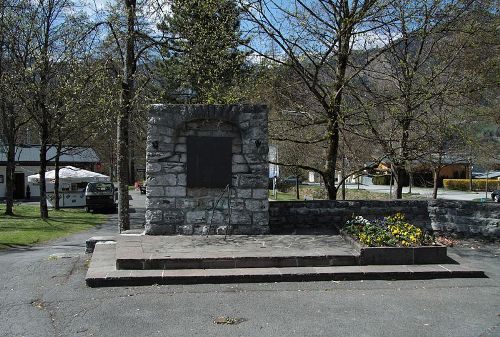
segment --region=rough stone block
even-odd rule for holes
[[[175,208],[175,199],[173,198],[157,197],[159,198],[147,198],[146,201],[146,208],[149,209],[160,209]]]
[[[165,175],[160,175],[151,177],[148,182],[149,187],[150,186],[176,186],[177,184],[177,176],[174,174],[163,174]]]
[[[233,154],[233,163],[240,164],[245,164],[247,163],[245,157],[243,155],[239,154],[235,154],[234,156]]]
[[[252,222],[253,224],[261,227],[266,225],[269,221],[269,213],[267,212],[256,212],[252,214],[253,220]]]
[[[187,151],[187,149],[186,144],[176,144],[175,147],[174,151],[176,152],[180,152],[183,153]]]
[[[146,166],[146,173],[150,174],[155,173],[161,172],[162,168],[161,164],[152,162],[148,162]]]
[[[242,173],[249,173],[250,171],[248,165],[244,164],[233,164],[232,167],[232,172],[233,174]]]
[[[238,189],[237,192],[237,196],[240,198],[251,198],[252,196],[252,189]]]
[[[177,234],[184,235],[192,235],[194,231],[194,229],[193,225],[181,225],[183,226],[179,226],[178,229],[179,233]]]
[[[181,210],[173,209],[171,210],[164,210],[163,213],[163,219],[164,223],[168,224],[177,225],[182,224],[184,221],[184,212]]]
[[[185,197],[186,195],[186,187],[181,186],[178,186],[174,187],[165,187],[165,196],[170,197]]]
[[[186,186],[187,184],[187,175],[183,173],[177,175],[177,185],[180,186]]]
[[[176,230],[176,225],[166,224],[148,224],[146,223],[145,229],[145,233],[148,235],[170,235],[175,234]]]
[[[253,189],[252,193],[252,197],[255,199],[268,199],[268,190],[266,189]]]
[[[251,217],[249,212],[241,211],[235,211],[231,213],[231,222],[232,224],[243,225],[251,225],[252,221]]]
[[[163,172],[164,171],[170,173],[181,173],[185,172],[185,165],[184,163],[180,163],[164,162],[166,163],[162,163]]]
[[[163,212],[160,210],[154,210],[148,209],[145,214],[145,217],[146,223],[151,224],[155,224],[162,223],[163,221]]]
[[[245,203],[243,199],[241,199],[237,198],[239,199],[231,199],[231,209],[234,210],[243,210],[245,206]]]
[[[159,186],[148,186],[146,192],[146,196],[149,197],[161,197],[165,196],[165,192],[163,187]]]
[[[175,204],[176,206],[175,207],[179,209],[191,209],[197,207],[198,207],[198,202],[196,199],[190,198],[176,198]]]
[[[265,207],[263,204],[262,200],[247,199],[246,201],[245,199],[245,207],[247,210],[254,211],[261,211],[265,209]]]
[[[188,211],[186,214],[186,223],[190,224],[194,224],[207,223],[207,219],[206,212],[204,211]]]
[[[254,174],[242,174],[239,176],[238,187],[241,188],[262,188],[267,187],[267,180],[262,178],[263,177],[252,175]]]

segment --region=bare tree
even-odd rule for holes
[[[130,229],[129,212],[129,201],[128,186],[135,179],[135,159],[134,150],[136,146],[132,140],[136,134],[141,134],[140,126],[135,132],[131,132],[135,125],[130,126],[131,120],[141,120],[138,112],[144,113],[144,107],[148,102],[143,95],[143,90],[149,81],[148,75],[150,72],[149,68],[152,62],[149,57],[153,50],[159,55],[159,49],[164,46],[165,38],[164,33],[151,29],[154,24],[152,17],[160,18],[165,1],[146,1],[126,0],[118,3],[108,8],[106,20],[96,23],[95,27],[103,27],[107,28],[101,50],[109,60],[110,72],[115,78],[110,80],[119,81],[119,93],[118,108],[114,111],[116,115],[116,159],[119,199],[118,203],[119,223],[120,230],[126,230]],[[139,65],[143,71],[139,72]]]
[[[6,154],[7,163],[6,168],[6,190],[5,194],[6,200],[6,209],[5,214],[9,215],[13,215],[15,161],[16,144],[21,128],[29,122],[30,118],[21,104],[17,104],[21,92],[25,90],[24,85],[21,84],[16,65],[16,58],[20,55],[25,55],[22,48],[18,48],[21,44],[19,40],[22,36],[23,23],[17,19],[20,13],[25,13],[26,6],[22,1],[6,0],[1,0],[0,3],[0,142]]]
[[[416,1],[399,0],[391,2],[388,8],[392,20],[383,26],[379,37],[385,46],[384,54],[363,73],[362,88],[365,89],[356,96],[364,110],[362,120],[370,134],[370,138],[379,144],[391,165],[396,185],[396,198],[402,198],[402,190],[406,174],[405,168],[409,162],[418,158],[422,154],[426,128],[421,127],[432,112],[432,106],[452,92],[457,93],[456,86],[464,81],[465,75],[453,67],[461,55],[465,47],[465,42],[450,38],[450,34],[456,27],[454,26],[467,12],[472,1],[446,1],[435,0],[422,2]],[[438,58],[440,54],[446,54],[447,58]]]
[[[17,70],[22,74],[23,85],[27,88],[20,100],[32,118],[38,129],[40,145],[40,217],[46,219],[48,215],[45,174],[47,167],[47,151],[50,145],[52,133],[57,122],[57,112],[58,104],[57,100],[58,76],[62,76],[67,69],[66,60],[74,51],[74,46],[79,37],[78,20],[72,20],[73,4],[68,0],[42,0],[35,3],[29,1],[23,2],[25,12],[19,18],[22,24],[20,29],[19,40],[17,44],[16,63]]]
[[[320,107],[318,118],[313,119],[314,124],[323,126],[322,131],[311,137],[304,138],[299,131],[286,138],[289,142],[317,144],[323,142],[325,146],[324,167],[303,165],[302,168],[316,172],[323,178],[329,199],[336,199],[337,191],[335,180],[342,126],[348,115],[345,100],[348,94],[348,87],[357,77],[363,69],[377,58],[381,51],[366,52],[376,46],[370,43],[368,37],[377,32],[381,27],[387,5],[386,1],[367,0],[363,1],[331,0],[304,1],[298,0],[288,2],[268,0],[255,0],[243,4],[247,10],[247,17],[254,27],[249,33],[253,38],[254,43],[249,46],[254,53],[275,63],[292,69],[314,98],[316,106]],[[307,105],[302,111],[310,111]]]

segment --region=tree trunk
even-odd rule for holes
[[[129,153],[129,185],[133,185],[134,184],[136,180],[135,169],[135,151],[134,147],[135,145],[134,138],[133,134],[132,136],[128,135],[130,136]]]
[[[432,199],[437,199],[438,187],[438,180],[440,169],[439,167],[435,167],[434,169],[433,167],[433,188]]]
[[[404,167],[403,167],[399,165],[393,165],[394,178],[395,182],[395,195],[396,199],[402,199],[402,192],[404,183],[405,171]]]
[[[13,141],[9,136],[7,147],[8,147],[7,154],[6,177],[6,190],[5,194],[6,200],[6,208],[5,215],[14,215],[13,211],[14,197],[13,192],[14,194],[14,184],[15,162],[15,140]]]
[[[40,189],[40,200],[39,204],[40,206],[40,217],[43,219],[48,219],[48,210],[47,203],[46,186],[45,175],[47,168],[47,157],[46,159],[47,150],[48,126],[42,125],[41,133],[40,162],[39,179],[40,179],[39,183]]]
[[[472,161],[469,161],[469,172],[468,170],[469,178],[469,191],[473,192],[473,186],[472,169],[473,171]]]
[[[336,173],[336,161],[338,153],[339,136],[339,132],[337,120],[333,121],[333,117],[331,117],[328,123],[328,129],[329,137],[327,153],[327,163],[324,175],[323,175],[325,186],[329,200],[337,200],[337,189],[335,181]]]
[[[54,192],[54,209],[59,211],[60,207],[59,191],[60,179],[59,179],[60,161],[61,151],[62,145],[60,141],[57,145],[56,151],[55,164],[55,171]]]
[[[393,192],[393,177],[394,175],[392,171],[392,167],[391,169],[390,180],[389,188],[390,186],[389,193],[389,200],[392,200]]]
[[[117,167],[118,189],[118,204],[119,226],[120,232],[124,230],[130,230],[129,207],[128,182],[129,178],[128,169],[128,136],[129,118],[128,120],[129,113],[127,103],[124,102],[130,99],[128,90],[125,86],[122,89],[122,108],[118,117],[117,129]]]
[[[352,33],[352,24],[347,20],[341,23],[342,27],[342,31],[339,40],[339,52],[337,58],[337,62],[335,84],[330,97],[330,107],[327,111],[328,120],[327,129],[328,136],[327,161],[324,178],[329,200],[337,200],[337,188],[335,182],[336,165],[340,138],[339,121],[342,111],[342,101],[347,67],[348,63]]]
[[[346,191],[345,174],[345,157],[346,156],[342,155],[342,168],[341,172],[342,188],[342,200],[346,200]]]
[[[295,184],[296,186],[296,199],[298,200],[300,199],[299,184],[299,176],[297,173],[296,178],[296,182],[295,180],[296,184]]]
[[[115,154],[114,139],[113,142],[109,142],[109,173],[110,179],[112,182],[115,181],[115,169],[114,152]]]
[[[412,188],[414,183],[414,179],[413,172],[411,169],[408,173],[409,173],[409,194],[413,193],[412,192]]]
[[[4,119],[5,119],[3,124],[4,128],[3,132],[7,143],[7,152],[6,175],[5,181],[6,185],[5,197],[6,199],[6,208],[5,215],[14,215],[13,211],[14,197],[14,189],[15,163],[16,127],[14,112],[14,106],[11,104],[5,104],[5,101],[3,107],[6,114],[3,114]]]
[[[39,118],[40,122],[38,124],[41,144],[40,151],[40,168],[39,172],[40,182],[40,218],[47,219],[48,215],[45,174],[47,169],[47,148],[50,135],[50,117],[49,108],[47,100],[49,96],[48,92],[49,84],[50,58],[49,52],[50,38],[50,34],[53,5],[55,4],[48,2],[47,14],[44,19],[43,45],[41,49],[42,68],[40,72],[40,81],[36,103],[37,110],[36,112],[40,114]]]
[[[127,29],[124,71],[122,82],[121,97],[121,104],[117,124],[117,168],[119,200],[118,204],[119,226],[120,231],[130,229],[128,184],[129,178],[129,125],[132,108],[132,103],[134,96],[134,78],[136,67],[134,48],[135,44],[135,20],[136,0],[125,0],[125,6],[127,21]]]

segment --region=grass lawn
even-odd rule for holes
[[[389,193],[374,192],[362,189],[346,189],[346,200],[389,200]],[[303,201],[306,195],[312,197],[316,200],[326,199],[326,192],[322,191],[322,187],[318,186],[308,186],[300,185],[299,190],[300,199]],[[286,192],[277,191],[277,198],[275,199],[271,191],[269,191],[269,196],[271,200],[286,201],[297,201],[295,188],[291,188]],[[403,199],[420,199],[424,197],[417,194],[403,194]],[[337,200],[342,200],[342,193],[339,189],[337,196]]]
[[[58,211],[53,210],[49,210],[49,219],[45,221],[39,218],[39,207],[32,205],[19,205],[14,207],[15,216],[8,216],[4,215],[5,209],[5,205],[0,205],[0,249],[4,249],[11,246],[20,245],[29,245],[42,242],[61,237],[91,228],[106,221],[107,215],[87,213],[82,210],[72,209],[66,209]]]

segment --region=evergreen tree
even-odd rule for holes
[[[169,46],[164,62],[160,66],[164,83],[161,84],[164,91],[164,98],[172,102],[187,101],[194,103],[230,103],[238,100],[235,88],[243,71],[245,55],[238,47],[244,43],[240,36],[240,11],[234,0],[174,0],[171,9],[171,13],[166,19],[162,29],[173,38],[173,43]]]

